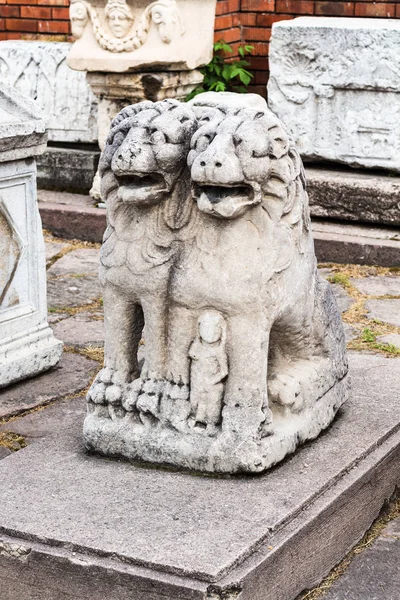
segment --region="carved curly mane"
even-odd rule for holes
[[[149,215],[149,209],[139,209],[129,203],[125,203],[118,198],[118,181],[111,168],[113,157],[132,128],[144,126],[138,119],[138,115],[147,112],[148,119],[145,124],[150,128],[155,119],[163,115],[172,115],[176,120],[177,126],[184,127],[187,133],[186,137],[188,145],[196,123],[193,113],[184,105],[174,100],[166,100],[155,103],[147,101],[124,108],[113,121],[100,161],[99,169],[101,177],[102,196],[107,203],[108,229],[115,231],[116,237],[121,238],[121,231],[124,230],[124,240],[128,241],[129,237],[139,242],[144,260],[154,266],[169,260],[173,252],[171,245],[174,238],[174,233],[190,225],[193,208],[193,203],[190,197],[188,178],[183,176],[187,167],[185,159],[176,165],[175,183],[169,194],[167,199],[151,209],[152,217],[142,222],[142,218]],[[164,170],[155,157],[161,175]],[[129,233],[125,223],[131,223]],[[110,237],[110,230],[106,233]]]

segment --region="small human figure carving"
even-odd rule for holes
[[[214,433],[221,420],[222,407],[224,392],[224,381],[228,375],[228,363],[226,349],[226,324],[224,318],[219,312],[210,310],[203,313],[198,320],[198,330],[196,339],[192,343],[189,350],[189,356],[191,360],[190,379],[190,398],[192,410],[192,424],[196,429],[205,430],[209,433]]]
[[[105,15],[110,30],[115,37],[119,39],[124,38],[128,33],[131,28],[134,19],[130,8],[125,0],[108,0],[105,9]]]

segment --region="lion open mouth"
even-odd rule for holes
[[[197,200],[198,207],[203,212],[224,218],[235,218],[244,212],[248,206],[254,204],[254,189],[249,185],[244,184],[240,185],[218,185],[208,184],[206,185],[194,184],[194,195]]]
[[[163,176],[157,173],[139,173],[120,176],[116,176],[119,186],[119,190],[118,194],[120,199],[125,202],[147,202],[152,200],[157,201],[160,195],[165,193],[168,191],[168,187]]]

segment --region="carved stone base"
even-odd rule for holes
[[[0,345],[0,388],[28,377],[34,376],[56,365],[59,360],[62,349],[62,342],[56,339],[51,329],[47,326],[35,329],[17,340],[4,345]]]
[[[99,100],[98,113],[98,138],[99,145],[102,151],[113,119],[125,106],[147,100],[155,102],[170,98],[182,100],[199,84],[203,81],[203,76],[198,70],[186,71],[172,72],[118,73],[105,73],[99,72],[87,73],[87,80],[93,92]],[[97,172],[94,180],[90,195],[97,200],[101,199],[100,190],[100,180]]]
[[[194,436],[192,428],[180,431],[161,424],[143,423],[131,412],[127,412],[121,407],[100,405],[90,402],[89,411],[84,424],[84,435],[86,448],[91,451],[106,455],[162,464],[169,464],[197,471],[230,473],[239,472],[260,472],[271,467],[296,450],[298,446],[308,440],[314,439],[330,425],[340,407],[349,395],[349,378],[347,376],[332,388],[311,407],[289,415],[276,405],[272,403],[273,422],[274,432],[258,443],[224,430],[213,437],[200,430]]]

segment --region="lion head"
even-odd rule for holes
[[[260,204],[275,222],[285,219],[288,225],[292,226],[301,219],[306,201],[305,182],[301,160],[293,142],[277,117],[267,108],[244,108],[220,105],[202,112],[197,130],[192,139],[191,148],[188,159],[193,185],[193,194],[201,211],[222,219],[233,219],[240,216],[253,206]]]
[[[144,102],[124,108],[113,121],[100,164],[100,173],[106,189],[102,194],[106,199],[111,187],[118,187],[118,197],[120,201],[138,206],[149,206],[161,203],[171,192],[186,166],[186,162],[190,141],[196,122],[193,112],[186,106],[174,100],[166,100],[159,102]]]

